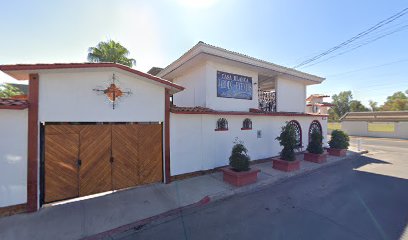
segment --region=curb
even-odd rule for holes
[[[306,171],[293,175],[289,175],[273,181],[267,181],[261,182],[257,185],[250,185],[245,187],[241,187],[236,189],[228,190],[224,192],[212,195],[206,196],[198,202],[194,203],[174,209],[168,211],[160,214],[125,225],[94,235],[87,237],[82,238],[81,240],[98,240],[105,239],[111,236],[128,231],[132,229],[137,230],[141,229],[144,226],[155,221],[162,220],[169,217],[179,214],[186,210],[195,208],[203,206],[213,202],[224,200],[233,196],[247,194],[261,190],[274,185],[279,184],[295,177],[301,177],[318,171],[324,168],[332,166],[339,164],[343,161],[359,155],[368,153],[367,149],[357,152],[353,152],[348,156],[342,158],[337,161],[324,164],[317,168]]]
[[[148,218],[137,221],[132,223],[115,228],[98,234],[83,238],[80,240],[98,240],[105,239],[110,236],[113,235],[117,234],[133,229],[139,229],[148,224],[154,221],[160,220],[181,213],[182,211],[198,207],[203,206],[211,202],[210,196],[206,196],[198,202],[174,209],[168,211]]]

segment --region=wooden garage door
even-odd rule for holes
[[[138,147],[140,174],[141,184],[146,184],[150,183],[159,182],[163,180],[163,159],[162,154],[163,150],[162,139],[162,129],[161,125],[157,124],[152,124],[148,125],[138,125],[140,126],[138,134]]]
[[[120,189],[140,185],[141,183],[139,178],[140,172],[138,157],[138,145],[139,125],[112,125],[112,152],[113,162],[112,169],[113,181],[113,185],[114,189]]]
[[[110,163],[111,155],[111,125],[82,125],[80,133],[80,146],[79,159],[81,160],[81,164],[79,174],[79,195],[83,196],[112,190],[111,161]]]
[[[77,197],[79,195],[78,188],[78,168],[77,164],[79,149],[79,132],[75,125],[51,125],[46,127],[45,132],[45,177],[45,189],[44,198],[45,202],[52,202],[58,200]]]
[[[49,202],[82,196],[118,189],[126,188],[151,183],[163,181],[162,134],[162,126],[158,124],[121,124],[119,125],[45,125],[45,179],[44,202]]]

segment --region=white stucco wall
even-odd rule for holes
[[[39,121],[58,122],[137,122],[164,121],[164,87],[156,85],[136,77],[112,70],[86,71],[78,71],[73,72],[45,73],[40,73],[39,100]],[[118,81],[118,85],[122,90],[131,89],[132,95],[122,98],[114,111],[104,95],[99,95],[92,89],[97,88],[106,88],[106,84],[111,78],[114,72]]]
[[[408,139],[408,122],[395,122],[395,131],[393,132],[378,132],[368,131],[368,122],[362,121],[342,121],[341,125],[343,131],[352,136],[361,136],[374,137],[395,138]]]
[[[288,121],[296,119],[300,123],[302,130],[302,141],[305,150],[308,142],[308,133],[310,124],[313,120],[317,120],[321,123],[323,130],[323,136],[327,135],[327,120],[324,120],[320,117],[289,117],[284,116],[280,117],[260,116],[231,115],[225,116],[193,114],[175,114],[171,113],[170,120],[171,175],[175,175],[202,170],[206,170],[221,166],[228,165],[228,159],[230,155],[233,142],[236,137],[244,141],[245,145],[248,149],[252,160],[261,159],[278,155],[281,149],[280,145],[275,139],[280,133],[281,127]],[[229,127],[229,131],[215,131],[217,118],[225,117],[228,121]],[[245,118],[249,118],[252,120],[253,130],[241,130],[242,123]],[[262,130],[262,138],[257,138],[257,130]],[[324,138],[324,145],[327,146],[327,140]]]
[[[305,112],[306,106],[306,101],[305,103],[306,95],[306,86],[304,83],[292,80],[289,80],[281,78],[277,78],[276,83],[277,105],[277,112]]]
[[[210,61],[208,61],[206,65],[206,106],[209,108],[221,111],[249,111],[250,108],[258,108],[258,94],[257,90],[258,78],[258,73],[253,71],[248,70],[232,66],[218,63]],[[252,77],[253,96],[252,100],[228,98],[217,97],[217,71],[227,72],[229,73]]]
[[[28,135],[27,128],[27,110],[6,110],[0,109],[0,131],[1,135],[0,140],[0,207],[9,206],[19,204],[26,203],[27,199],[27,133]]]
[[[183,75],[174,79],[173,82],[186,88],[184,90],[174,95],[173,96],[173,102],[176,106],[189,107],[201,106],[204,107],[206,106],[206,77],[205,79],[206,73],[206,69],[205,64],[202,64],[190,69]]]

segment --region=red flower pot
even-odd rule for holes
[[[287,172],[295,171],[300,169],[300,162],[299,160],[289,161],[284,160],[275,158],[274,160],[273,158],[273,168],[279,170]]]
[[[347,150],[348,149],[342,149],[328,148],[327,151],[329,154],[329,155],[336,156],[346,156]]]
[[[304,152],[304,160],[316,163],[323,163],[327,161],[327,155],[326,153],[318,154],[306,152],[305,154]]]
[[[253,168],[248,171],[237,172],[228,167],[220,169],[223,173],[223,180],[226,182],[235,186],[241,186],[251,184],[256,182],[257,180],[257,176],[260,171],[261,170]]]

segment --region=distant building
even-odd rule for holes
[[[328,109],[333,106],[333,104],[326,102],[323,101],[323,99],[331,96],[320,94],[311,94],[306,100],[306,111],[307,113],[322,114],[328,114]]]
[[[408,139],[408,111],[380,111],[376,112],[351,112],[347,113],[342,117],[340,118],[341,124],[341,129],[350,135],[357,136],[381,137],[394,138],[399,138]]]

